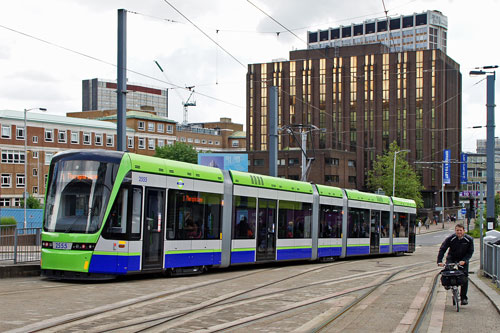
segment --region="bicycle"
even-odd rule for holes
[[[467,277],[465,273],[461,270],[462,266],[456,263],[446,263],[444,268],[441,272],[441,282],[447,291],[451,288],[453,296],[452,295],[453,304],[456,308],[456,311],[459,312],[460,302],[459,292],[458,287],[465,284]]]

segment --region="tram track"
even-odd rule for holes
[[[389,273],[399,267],[393,267],[371,272],[355,274],[340,278],[331,279],[305,284],[291,288],[285,288],[272,292],[263,292],[260,294],[238,299],[237,298],[245,294],[250,294],[255,291],[264,287],[263,284],[257,287],[249,290],[223,295],[216,299],[212,299],[194,306],[187,308],[162,312],[152,316],[141,317],[122,322],[121,325],[114,324],[102,325],[98,327],[94,327],[90,331],[94,332],[125,331],[139,332],[144,331],[151,331],[168,329],[169,326],[176,326],[181,321],[185,321],[184,317],[198,317],[225,309],[236,308],[241,305],[249,302],[253,302],[271,299],[277,295],[284,294],[306,288],[316,287],[322,284],[332,284],[352,281],[357,278],[358,279],[367,278]],[[334,298],[342,297],[366,289],[366,284],[358,288],[354,288],[316,297],[310,302],[306,301],[301,303],[296,306],[292,306],[280,312],[268,312],[261,315],[256,315],[253,319],[254,322],[280,313],[289,311],[310,305],[315,303]],[[268,287],[285,281],[303,274],[296,274],[296,275],[268,283],[264,286]],[[403,271],[410,267],[421,266],[427,262],[401,266]],[[248,325],[246,321],[235,326]]]
[[[199,288],[210,287],[237,279],[244,278],[261,273],[266,273],[270,271],[276,271],[282,269],[282,267],[274,267],[251,271],[237,276],[224,279],[217,279],[202,283],[181,287],[171,291],[155,293],[132,299],[114,303],[114,304],[103,306],[71,314],[64,315],[58,318],[50,319],[40,323],[29,325],[21,329],[15,329],[8,332],[38,332],[46,330],[52,330],[59,326],[73,323],[109,313],[126,311],[127,308],[137,306],[143,303],[152,302],[160,302],[162,298],[170,297],[188,292],[191,288]],[[330,264],[321,264],[321,266],[308,269],[298,273],[273,282],[256,287],[256,289],[298,277],[302,275],[319,271],[335,266],[356,263],[364,259],[353,260],[329,263]]]

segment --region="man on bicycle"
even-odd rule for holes
[[[446,263],[457,263],[463,267],[464,274],[468,275],[468,263],[472,256],[474,251],[473,238],[470,236],[465,234],[464,226],[461,224],[456,224],[455,229],[455,233],[447,237],[441,245],[437,259],[438,266],[445,266],[442,262],[445,252],[449,249],[446,259]],[[468,303],[467,295],[468,285],[468,280],[467,278],[465,284],[461,286],[460,296],[462,305],[467,305]]]

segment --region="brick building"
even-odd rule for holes
[[[461,151],[461,77],[459,65],[439,49],[401,52],[390,52],[388,47],[380,43],[364,45],[290,51],[290,61],[283,61],[249,65],[247,76],[247,147],[250,163],[249,171],[264,174],[268,174],[268,124],[269,86],[278,86],[278,127],[297,124],[314,125],[323,131],[313,131],[307,142],[307,150],[314,159],[308,180],[321,184],[366,190],[366,177],[377,155],[387,150],[391,142],[396,141],[401,148],[411,150],[407,157],[411,165],[416,161],[443,161],[443,149],[451,149],[451,159],[458,159]],[[292,135],[281,132],[278,138],[278,175],[297,180],[301,173],[301,155],[299,145]],[[423,195],[425,207],[430,208],[440,205],[441,185],[440,167],[423,168],[418,164],[413,164],[421,177],[425,188]],[[458,164],[451,164],[451,184],[445,186],[445,201],[447,207],[458,206],[459,175]]]
[[[46,179],[51,158],[56,152],[72,149],[97,149],[116,150],[116,110],[75,112],[77,113],[68,113],[69,117],[30,112],[26,113],[27,127],[27,178],[24,174],[25,153],[24,148],[24,111],[0,110],[0,150],[1,154],[0,173],[1,177],[0,192],[0,206],[19,206],[22,199],[26,181],[27,192],[42,201],[45,194]],[[184,128],[173,121],[148,112],[136,111],[127,111],[127,150],[134,153],[153,156],[157,147],[172,144],[177,141],[191,143],[200,151],[217,151],[222,152],[239,150],[230,147],[229,137],[221,134],[222,130],[227,129],[228,133],[234,133],[233,129],[243,125],[228,122],[216,128],[203,128],[201,124]],[[244,132],[238,131],[241,147],[245,147]]]

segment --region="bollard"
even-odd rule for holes
[[[18,241],[17,232],[17,225],[14,231],[14,264],[17,264],[17,245]]]

